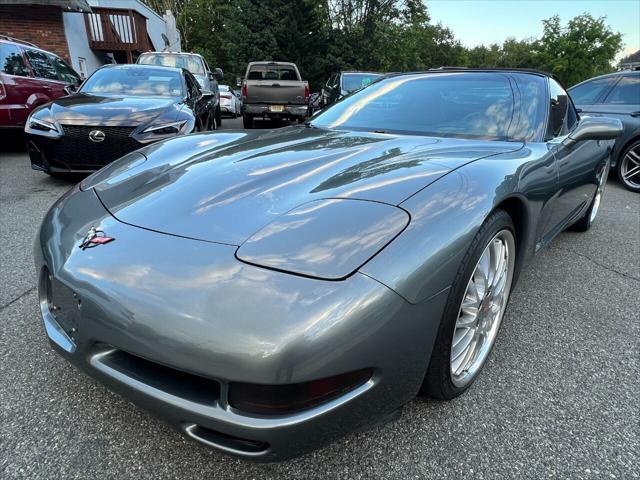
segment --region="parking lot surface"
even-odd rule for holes
[[[284,463],[260,465],[231,458],[186,439],[84,375],[56,355],[46,342],[37,305],[32,247],[37,228],[48,207],[73,183],[32,171],[19,141],[0,144],[0,191],[0,478],[52,479],[57,478],[209,478],[213,479],[290,478],[389,478],[398,479],[417,478],[638,478],[640,470],[640,315],[640,195],[623,190],[614,179],[609,181],[597,223],[585,234],[565,232],[524,271],[514,292],[495,349],[481,377],[466,394],[450,403],[419,399],[407,404],[399,420],[352,435],[298,459]],[[224,128],[241,128],[241,120],[224,120]]]

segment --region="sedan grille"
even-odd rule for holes
[[[143,146],[130,135],[136,127],[115,127],[93,126],[62,125],[64,134],[56,146],[55,154],[56,160],[69,165],[71,169],[94,169],[99,168]],[[104,133],[104,140],[100,142],[94,142],[89,137],[89,133],[97,129]]]

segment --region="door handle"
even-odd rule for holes
[[[632,112],[631,111],[630,116],[635,117],[636,117],[640,116],[640,111],[634,111],[636,112]]]

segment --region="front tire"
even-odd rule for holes
[[[600,208],[602,198],[606,184],[610,167],[608,161],[598,178],[598,185],[590,206],[582,217],[575,223],[571,226],[571,230],[581,232],[585,232],[589,230],[595,221]]]
[[[640,192],[640,140],[638,140],[625,150],[624,154],[622,155],[617,164],[617,174],[624,187],[629,190],[635,192]]]
[[[502,210],[495,210],[485,221],[474,238],[464,257],[450,291],[420,394],[443,400],[453,399],[466,391],[478,377],[493,347],[508,301],[515,277],[516,259],[516,241],[514,224],[509,214]]]

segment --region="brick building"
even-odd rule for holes
[[[66,60],[80,73],[86,76],[105,63],[131,63],[143,51],[168,49],[180,52],[180,37],[175,28],[175,20],[168,10],[163,18],[139,0],[0,0],[0,34],[32,43],[41,48],[57,54]]]
[[[12,2],[0,0],[0,34],[6,35],[35,44],[39,47],[57,54],[69,62],[71,62],[63,21],[63,11],[74,12],[91,12],[90,8],[86,1],[68,1]]]

